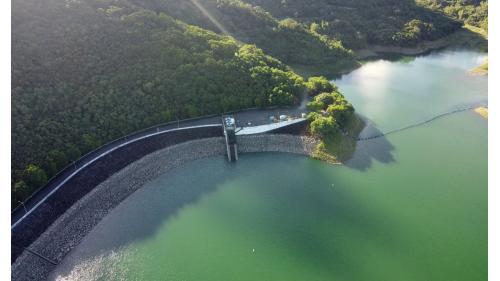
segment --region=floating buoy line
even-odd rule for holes
[[[374,139],[382,137],[391,134],[399,132],[410,129],[416,127],[421,126],[441,118],[450,115],[466,111],[472,110],[478,107],[479,107],[479,105],[477,106],[473,106],[465,108],[457,109],[440,114],[426,120],[412,124],[396,129],[391,130],[373,136],[367,137],[361,137],[363,138],[358,137],[348,136],[358,141],[365,141]],[[481,107],[488,108],[488,106],[487,106],[483,106]]]

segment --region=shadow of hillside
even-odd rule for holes
[[[486,37],[478,33],[473,31],[466,27],[462,27],[460,30],[451,35],[447,38],[450,44],[448,48],[457,49],[473,50],[474,51],[488,52],[488,41]]]

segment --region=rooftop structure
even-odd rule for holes
[[[228,159],[230,162],[238,160],[237,146],[236,141],[236,124],[235,119],[232,115],[222,116],[222,120],[223,126],[225,139],[226,141],[226,147],[227,151]]]
[[[233,130],[233,132],[236,128],[236,124],[235,119],[233,116],[224,116],[223,119],[224,126],[225,130]]]

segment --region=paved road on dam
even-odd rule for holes
[[[108,143],[88,153],[80,158],[51,178],[47,184],[36,192],[22,204],[11,213],[11,229],[13,229],[24,217],[35,209],[54,191],[81,169],[107,153],[123,145],[153,134],[169,131],[174,129],[215,124],[221,124],[221,115],[212,116],[171,122],[148,128],[115,140]],[[281,115],[286,115],[296,117],[300,117],[306,110],[304,102],[301,106],[284,108],[260,109],[250,109],[232,113],[236,117],[237,127],[257,126],[271,123],[270,116],[277,118]]]

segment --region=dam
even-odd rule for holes
[[[104,145],[80,159],[81,163],[76,164],[63,171],[12,213],[11,235],[12,239],[11,243],[12,247],[11,260],[13,264],[18,264],[23,276],[29,274],[30,278],[20,277],[15,280],[38,280],[38,275],[45,276],[53,266],[57,265],[66,252],[80,241],[91,228],[110,210],[149,179],[192,160],[226,154],[230,163],[238,159],[238,148],[242,152],[279,151],[302,154],[307,154],[314,144],[304,145],[305,139],[296,134],[306,125],[305,119],[268,125],[238,127],[234,115],[195,121],[199,124],[182,127],[178,124],[156,126],[133,134]],[[97,190],[111,178],[123,176],[122,183],[112,192],[110,187],[103,195]],[[119,176],[123,169],[147,158],[151,163],[125,175]],[[67,232],[59,230],[55,233],[51,232],[52,226],[64,224]],[[79,214],[75,226],[70,228],[68,218],[74,218],[75,213]],[[41,235],[48,235],[51,241],[42,242]],[[93,198],[90,194],[100,194],[100,199]],[[27,264],[35,270],[24,271]],[[160,154],[164,156],[160,158],[150,158]],[[250,128],[254,128],[254,134],[250,133]],[[99,206],[88,207],[99,202]],[[242,145],[238,146],[237,141],[241,141]],[[220,123],[213,122],[218,119]]]
[[[12,280],[101,280],[106,276],[108,280],[225,280],[231,272],[233,279],[335,280],[487,280],[487,122],[472,112],[464,111],[400,133],[360,142],[352,159],[343,165],[331,165],[304,157],[282,153],[248,153],[253,152],[287,152],[304,155],[307,143],[293,131],[300,130],[300,122],[281,127],[282,122],[249,127],[246,119],[235,116],[239,161],[228,163],[220,114],[209,122],[178,127],[175,123],[167,130],[159,129],[160,134],[141,139],[138,144],[129,143],[109,154],[117,161],[131,157],[137,158],[97,184],[92,177],[103,178],[113,161],[100,158],[74,176],[91,168],[78,186],[89,190],[56,219],[28,248],[57,262],[57,267],[25,251],[12,266]],[[486,98],[487,77],[466,76],[466,70],[473,66],[474,59],[462,68],[447,65],[468,54],[449,55],[445,53],[402,63],[374,62],[338,82],[363,115],[377,123],[377,128],[383,132],[429,118],[463,103],[469,104]],[[445,89],[428,92],[425,84],[415,82],[415,64],[425,70],[420,73],[425,81],[447,81]],[[59,206],[48,200],[44,208],[32,213],[42,220]],[[389,67],[393,79],[369,79]],[[64,192],[71,196],[72,186],[63,185],[54,195]],[[399,86],[393,91],[387,91],[385,85]],[[376,132],[366,131],[367,137]],[[372,95],[365,95],[368,87]]]

